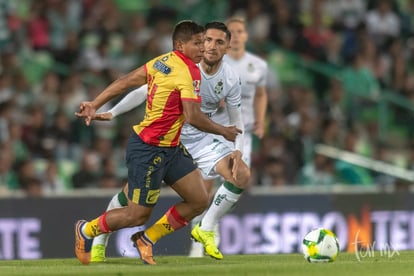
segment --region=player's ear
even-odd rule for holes
[[[174,49],[182,52],[183,50],[183,46],[184,44],[182,40],[176,40],[174,43]]]

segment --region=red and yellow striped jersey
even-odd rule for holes
[[[147,73],[148,90],[146,108],[144,119],[137,125],[133,126],[134,131],[138,134],[143,141],[148,144],[165,147],[171,147],[179,145],[181,131],[184,121],[182,101],[192,101],[201,102],[201,98],[199,94],[200,90],[201,75],[199,69],[195,63],[178,51],[173,51],[153,59],[145,64],[145,69]]]

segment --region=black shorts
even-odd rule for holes
[[[181,143],[175,147],[161,147],[145,144],[137,134],[133,133],[128,141],[126,156],[126,160],[128,169],[128,198],[135,203],[145,206],[153,206],[157,203],[160,192],[161,184],[163,180],[167,185],[171,185],[197,168],[197,166],[192,157]]]

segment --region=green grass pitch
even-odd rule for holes
[[[301,276],[306,275],[324,276],[375,275],[396,275],[400,276],[407,275],[414,275],[414,252],[407,251],[389,253],[373,252],[357,256],[351,253],[340,253],[336,261],[332,263],[307,263],[301,254],[255,255],[228,255],[219,261],[207,257],[201,258],[189,258],[185,256],[156,256],[157,265],[151,266],[142,264],[140,260],[132,258],[108,258],[107,262],[99,264],[81,265],[76,258],[60,259],[22,260],[0,260],[0,276],[13,275],[105,275],[157,275],[168,276],[172,275],[187,276],[218,275],[245,276],[256,275],[260,276],[275,275]]]

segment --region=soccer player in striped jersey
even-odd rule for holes
[[[202,131],[189,124],[185,123],[181,135],[181,140],[198,165],[203,177],[207,190],[211,192],[213,188],[214,180],[221,176],[225,181],[218,189],[213,201],[200,224],[196,224],[192,231],[192,237],[203,245],[206,253],[217,260],[224,257],[216,246],[214,228],[220,218],[230,210],[238,200],[246,186],[250,177],[250,171],[247,165],[242,160],[243,135],[237,136],[235,143],[230,146],[221,136],[213,135]],[[201,108],[203,112],[212,118],[219,107],[222,100],[226,101],[229,121],[233,125],[243,128],[241,109],[241,89],[239,77],[231,67],[222,61],[223,56],[229,48],[231,35],[224,23],[218,22],[211,22],[206,25],[204,57],[199,65],[202,78],[200,90],[200,95],[202,99]],[[140,88],[130,93],[108,112],[97,114],[94,119],[103,120],[108,120],[135,107],[145,100],[146,89]],[[108,235],[95,238],[92,253],[92,261],[99,262],[103,261],[105,257],[105,247]],[[114,208],[123,206],[123,197],[122,192],[112,198],[108,208]]]
[[[124,189],[127,200],[127,207],[108,210],[91,221],[79,220],[75,227],[75,252],[78,259],[82,264],[90,263],[92,242],[94,237],[124,228],[145,224],[158,200],[162,180],[180,195],[183,201],[174,205],[151,227],[142,234],[134,235],[134,243],[144,263],[155,264],[152,252],[152,245],[161,238],[187,225],[189,221],[204,211],[209,205],[209,196],[203,183],[201,175],[193,159],[179,140],[184,121],[204,131],[224,136],[227,140],[234,141],[241,132],[236,126],[226,127],[213,122],[200,109],[201,99],[199,95],[201,78],[200,70],[196,64],[203,58],[204,48],[204,28],[193,21],[187,20],[179,23],[175,26],[172,37],[174,50],[151,60],[144,65],[113,82],[91,102],[82,102],[77,116],[85,119],[88,126],[96,112],[102,105],[131,88],[148,84],[148,91],[145,116],[139,124],[133,126],[133,132],[128,142],[126,156],[128,171],[128,182]]]

